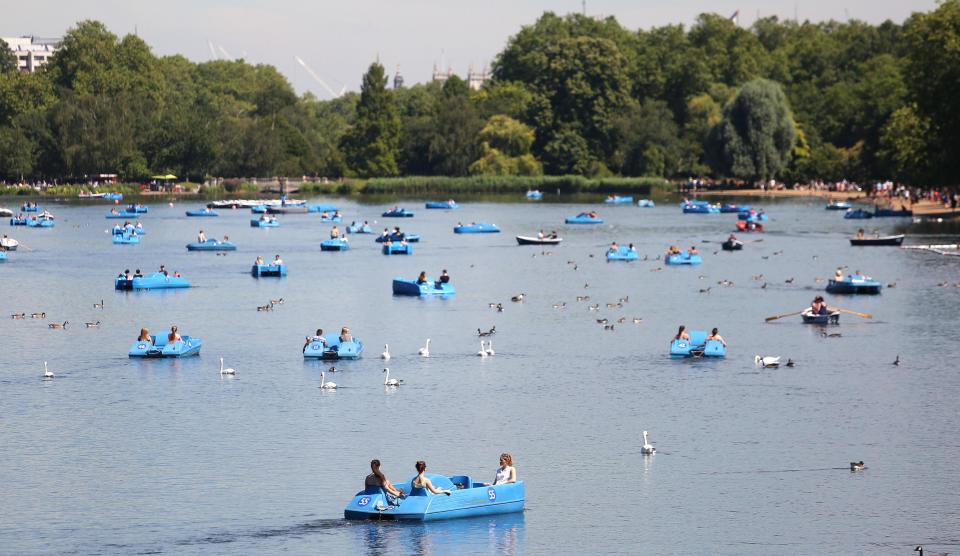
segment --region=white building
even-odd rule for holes
[[[485,67],[482,71],[474,71],[471,65],[468,70],[466,82],[471,90],[479,90],[486,81],[490,79],[490,73],[489,69]],[[448,67],[446,71],[439,69],[435,63],[433,68],[432,79],[434,81],[444,82],[455,74],[454,70]]]
[[[6,42],[17,58],[18,69],[23,72],[34,72],[40,67],[48,63],[49,59],[58,48],[61,41],[61,38],[44,38],[29,36],[22,37],[0,37]]]

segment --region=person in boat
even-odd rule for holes
[[[136,269],[135,273],[133,277],[135,278],[139,277],[143,277],[142,273],[140,269]]]
[[[631,252],[637,252],[633,243],[630,243],[628,246],[628,251]]]
[[[543,240],[545,237],[543,229],[540,229],[537,235],[537,237],[539,240]]]
[[[255,265],[259,266],[264,264],[264,259],[260,256],[258,255],[255,260]]]
[[[681,251],[679,247],[675,245],[673,245],[668,248],[667,253],[668,256],[681,254]]]
[[[265,214],[261,214],[259,218],[259,221],[262,222],[267,222],[269,221],[267,215]]]
[[[588,215],[591,219],[595,219],[598,217],[598,213],[595,211],[590,211],[588,214]]]
[[[685,340],[689,341],[691,339],[689,334],[686,332],[685,325],[680,325],[677,333],[674,340]]]
[[[691,246],[688,250],[688,255],[698,255],[699,253],[695,246]]]
[[[433,486],[431,480],[424,475],[427,467],[425,461],[417,461],[415,465],[418,474],[411,482],[411,487],[415,489],[424,489],[434,494],[439,494],[452,495],[451,491],[446,489],[439,489]]]
[[[119,214],[119,212],[116,208],[112,208],[110,212],[111,212],[111,214],[115,215]]]
[[[334,211],[332,218],[336,219],[337,218],[341,218],[342,215],[338,212],[340,211]]]
[[[736,238],[735,234],[730,234],[727,241],[733,244],[737,243],[740,241]]]
[[[427,279],[425,271],[421,271],[416,281],[417,285],[421,285],[427,282]]]
[[[400,244],[400,246],[404,246],[408,245],[408,243],[405,237],[401,237]]]
[[[611,245],[608,250],[608,253],[615,253],[619,252],[619,247],[615,240],[614,242],[611,243]]]
[[[283,265],[283,262],[278,253],[276,256],[275,254],[275,259],[273,260],[272,265],[277,266]]]
[[[706,341],[715,340],[720,342],[724,347],[728,347],[725,341],[718,333],[718,328],[714,327],[711,332],[711,334],[706,337]]]
[[[387,235],[382,243],[386,246],[391,246],[393,242],[392,241],[391,236]]]
[[[172,326],[169,334],[168,335],[168,342],[171,343],[182,341],[182,337],[178,332],[177,326]]]
[[[557,239],[558,237],[558,233],[556,230],[552,230],[551,234],[550,235],[550,239]]]
[[[146,342],[152,344],[153,340],[149,333],[149,330],[146,328],[142,328],[138,337],[137,342]]]
[[[378,487],[383,489],[386,493],[395,497],[402,497],[404,493],[402,489],[397,489],[385,476],[380,469],[381,463],[377,458],[370,461],[371,473],[365,479],[365,488]]]
[[[321,214],[321,219],[329,219],[330,216],[328,212],[327,211],[323,211]]]
[[[383,232],[382,232],[380,237],[383,238],[385,239],[383,240],[389,239],[390,234],[388,228],[384,228]]]
[[[485,483],[485,486],[514,483],[517,483],[517,474],[515,469],[513,466],[512,456],[508,453],[501,453],[499,460],[500,466],[495,473],[495,478],[493,483]]]
[[[838,268],[835,273],[834,278],[835,281],[839,282],[844,280],[843,271],[842,273],[842,268]]]
[[[856,239],[865,239],[865,232],[863,228],[860,228],[857,233],[856,235]]]
[[[165,268],[165,265],[161,264],[158,272],[162,273],[164,276],[168,276],[168,272]]]
[[[225,234],[223,238],[222,242],[225,243],[229,242],[229,236]]]
[[[200,230],[197,237],[197,242],[199,243],[203,243],[207,241],[207,239],[203,230]]]
[[[450,277],[447,270],[443,269],[439,278],[435,283],[435,287],[438,289],[442,289],[442,285],[449,283]]]
[[[344,326],[341,330],[339,337],[340,343],[345,343],[352,342],[353,338],[351,333],[348,327]]]
[[[125,280],[130,280],[131,278],[130,270],[129,269],[125,269],[123,276]]]
[[[333,226],[333,227],[330,232],[330,239],[339,239],[340,235],[340,232],[337,226]]]
[[[174,277],[177,278],[183,277],[179,271],[175,271],[174,273]]]
[[[823,297],[818,295],[814,299],[811,304],[809,311],[811,315],[825,315],[829,314],[829,310],[827,306]]]
[[[364,220],[363,225],[363,227],[364,229],[368,227],[369,226],[369,222],[366,220]]]
[[[137,221],[134,227],[136,231],[141,231],[143,230],[143,226],[141,222],[139,221]]]
[[[313,342],[319,342],[325,349],[327,346],[327,342],[323,335],[323,329],[318,328],[313,336],[307,336],[303,349],[304,353],[307,347]]]

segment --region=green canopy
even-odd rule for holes
[[[166,174],[168,175],[158,175],[152,176],[152,179],[167,180],[172,180],[177,179],[177,176],[170,174]]]

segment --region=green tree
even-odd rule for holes
[[[783,168],[796,139],[795,123],[785,96],[778,84],[762,79],[758,79],[746,83],[734,99],[724,108],[722,121],[711,130],[710,139],[711,165],[719,174],[754,180],[771,179]]]
[[[919,115],[914,104],[897,109],[890,117],[881,132],[879,157],[886,163],[893,177],[898,180],[913,183],[928,181],[930,177],[927,173],[931,170],[929,166],[930,154],[929,136],[931,125],[930,121]]]
[[[530,153],[535,136],[531,128],[508,116],[500,114],[490,118],[479,134],[483,155],[470,166],[470,173],[477,175],[542,175],[542,166]]]
[[[386,87],[387,80],[383,66],[378,63],[372,63],[363,79],[360,98],[356,108],[357,115],[354,125],[343,138],[343,150],[349,166],[357,175],[364,177],[379,177],[394,176],[399,173],[398,163],[400,136],[400,119],[390,91]]]
[[[2,39],[0,39],[0,74],[3,74],[17,71],[18,65],[16,55],[10,47],[8,43]]]

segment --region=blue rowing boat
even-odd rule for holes
[[[638,259],[638,255],[637,251],[626,246],[619,246],[615,251],[613,248],[607,250],[606,257],[607,261],[633,261]]]
[[[459,206],[456,202],[452,200],[446,201],[429,201],[425,203],[425,209],[443,209],[450,210],[459,208]]]
[[[204,207],[197,210],[189,210],[185,211],[186,217],[217,217],[220,215],[212,209]]]
[[[348,342],[341,342],[337,334],[324,335],[324,341],[312,340],[304,346],[303,353],[304,358],[332,360],[343,359],[354,360],[360,358],[363,350],[363,343],[357,337]]]
[[[391,218],[397,218],[414,217],[414,212],[401,208],[396,208],[396,207],[383,213],[382,212],[382,217]]]
[[[285,277],[287,274],[287,266],[284,264],[253,264],[251,270],[251,274],[255,277]]]
[[[138,217],[138,213],[134,212],[124,211],[112,211],[106,215],[106,219],[135,219]]]
[[[187,336],[181,336],[182,340],[170,343],[168,342],[167,337],[151,335],[151,342],[141,341],[134,342],[128,353],[128,357],[151,358],[174,358],[199,355],[202,343],[200,339]]]
[[[24,203],[21,207],[21,212],[29,213],[30,212],[39,212],[39,206],[36,204]]]
[[[633,204],[633,196],[622,196],[614,195],[612,196],[608,196],[604,201],[605,204]]]
[[[690,340],[675,339],[671,342],[670,351],[671,357],[676,358],[701,357],[725,357],[726,349],[722,342],[715,340],[706,341],[707,333],[704,331],[689,331]]]
[[[138,234],[134,233],[123,233],[119,234],[112,234],[112,243],[118,245],[136,245],[140,243],[140,238]]]
[[[188,244],[186,247],[189,251],[236,251],[236,246],[232,242],[213,239],[208,239],[203,242],[196,242]]]
[[[185,278],[181,277],[166,275],[160,272],[156,272],[146,276],[136,277],[129,279],[119,277],[115,278],[115,290],[172,289],[189,288],[190,284]]]
[[[475,482],[467,475],[447,476],[425,473],[435,488],[452,491],[450,495],[429,493],[425,488],[412,488],[413,477],[402,483],[394,483],[395,487],[408,494],[399,499],[386,494],[381,487],[369,487],[357,493],[344,510],[345,519],[366,520],[430,521],[519,512],[524,511],[525,489],[523,481],[493,485]]]
[[[681,253],[679,254],[666,255],[665,260],[666,264],[671,265],[697,265],[702,263],[701,255],[697,254]]]
[[[280,222],[277,218],[269,217],[264,218],[254,218],[250,220],[250,226],[253,227],[263,228],[278,227],[280,226]]]
[[[454,295],[456,291],[453,285],[449,283],[441,283],[431,278],[427,278],[425,282],[419,283],[415,280],[409,280],[400,277],[393,279],[392,290],[394,295],[413,296],[427,297],[428,296],[447,296]]]
[[[134,213],[145,213],[149,212],[149,207],[138,203],[136,204],[131,204],[127,206],[126,211]]]
[[[841,280],[830,279],[826,288],[827,293],[842,294],[880,294],[882,287],[881,283],[869,277],[861,275],[850,275],[847,279]]]
[[[743,212],[751,210],[750,205],[724,204],[720,206],[720,213],[736,213]]]
[[[135,226],[131,224],[125,226],[121,226],[118,224],[112,228],[112,234],[117,235],[135,233],[140,236],[146,235],[145,229],[141,226]]]
[[[28,222],[28,218],[24,216],[18,217],[20,218],[14,217],[10,218],[10,226],[26,226]]]
[[[721,211],[719,206],[711,205],[704,201],[695,201],[683,205],[683,213],[688,214],[719,214]]]
[[[846,219],[868,219],[873,218],[873,213],[863,209],[848,209],[843,216]]]
[[[385,255],[413,255],[412,245],[405,243],[404,244],[398,243],[389,243],[391,244],[384,243],[382,246],[382,253]]]
[[[344,251],[349,250],[349,244],[346,238],[339,238],[337,239],[328,239],[321,242],[321,251]]]
[[[566,224],[601,224],[605,221],[597,216],[592,216],[590,213],[584,212],[574,216],[568,217],[564,220]]]
[[[461,224],[453,228],[454,233],[459,234],[470,234],[493,233],[500,233],[500,229],[494,224],[484,223],[472,223],[469,225],[465,225]]]
[[[359,224],[354,222],[347,226],[346,229],[347,233],[356,234],[373,234],[372,230],[370,226],[366,224]]]
[[[31,227],[50,228],[55,226],[54,218],[50,217],[46,218],[42,217],[34,217],[27,220],[27,226]]]
[[[391,242],[397,243],[405,239],[409,243],[416,243],[420,241],[421,237],[417,234],[399,233],[401,234],[392,233],[388,235],[382,234],[375,239],[375,242],[379,243],[383,243],[389,238]]]
[[[118,192],[109,192],[104,194],[102,198],[105,200],[114,201],[119,201],[123,199],[123,194]]]

